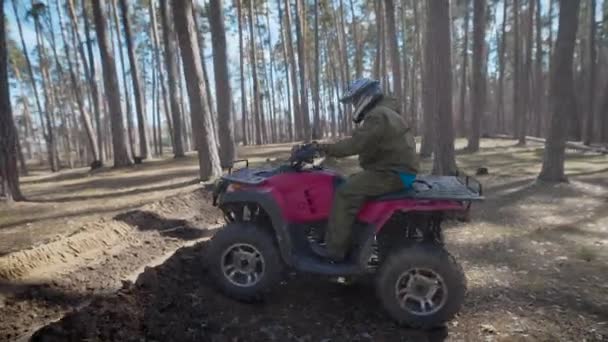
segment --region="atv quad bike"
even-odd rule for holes
[[[247,166],[221,178],[214,191],[214,204],[223,211],[227,224],[216,233],[210,242],[207,258],[209,270],[218,286],[225,294],[238,300],[249,301],[260,299],[279,283],[285,266],[300,272],[306,272],[335,277],[349,277],[374,274],[377,294],[384,308],[398,323],[419,328],[430,328],[440,325],[454,317],[462,305],[466,289],[466,280],[461,267],[444,247],[441,224],[447,213],[468,211],[472,202],[481,199],[481,184],[471,178],[424,176],[417,179],[412,188],[370,199],[360,210],[352,235],[350,252],[344,262],[334,262],[320,257],[313,252],[311,243],[321,243],[336,188],[343,182],[344,178],[332,170],[313,165],[314,151],[310,145],[294,147],[289,163],[275,168],[252,169]]]

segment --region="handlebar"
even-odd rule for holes
[[[291,164],[291,166],[297,169],[301,169],[305,164],[314,164],[314,157],[318,156],[318,152],[314,144],[304,144],[302,145],[297,145],[292,148],[291,155],[289,160]]]

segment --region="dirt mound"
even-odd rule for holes
[[[157,265],[183,245],[190,245],[211,234],[220,214],[217,209],[211,206],[209,195],[202,190],[163,200],[128,212],[88,223],[72,235],[26,251],[18,252],[0,259],[5,262],[1,267],[8,267],[3,271],[10,279],[0,279],[0,341],[13,341],[27,336],[40,327],[62,317],[66,312],[90,303],[104,307],[99,311],[119,310],[118,314],[108,316],[105,325],[114,320],[133,324],[137,322],[135,312],[139,305],[127,301],[133,297],[120,295],[108,297],[136,274],[140,273],[144,265]],[[76,324],[94,320],[82,317]],[[116,336],[115,340],[126,340]],[[128,318],[119,315],[124,312]],[[106,335],[105,340],[112,340]],[[123,291],[129,287],[125,285]]]
[[[446,328],[428,332],[410,330],[398,327],[387,318],[375,298],[373,288],[363,284],[348,287],[312,276],[301,276],[289,275],[274,296],[263,303],[243,304],[220,296],[210,283],[202,261],[206,244],[202,243],[194,246],[182,248],[162,265],[145,270],[134,284],[126,284],[117,294],[95,300],[91,306],[69,315],[60,321],[42,329],[33,336],[33,341],[98,340],[138,341],[143,340],[172,341],[387,341],[407,340],[424,341],[441,341],[447,334]]]
[[[65,268],[81,262],[83,258],[92,257],[110,249],[137,243],[132,233],[135,229],[141,231],[158,231],[164,236],[190,240],[204,237],[204,233],[199,229],[189,224],[187,220],[197,222],[199,226],[203,226],[216,224],[218,216],[217,210],[210,205],[210,196],[204,191],[195,191],[190,193],[170,197],[164,200],[143,206],[139,209],[116,215],[113,219],[102,217],[93,222],[86,223],[79,229],[68,236],[59,236],[54,240],[29,249],[16,252],[0,257],[0,280],[11,281],[24,278],[42,269],[46,273],[58,268]],[[179,213],[179,219],[173,219],[167,218]]]

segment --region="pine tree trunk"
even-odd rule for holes
[[[60,31],[64,44],[64,53],[65,53],[68,65],[68,72],[69,72],[73,90],[80,114],[81,119],[88,141],[94,164],[98,165],[100,161],[100,157],[90,116],[85,106],[83,95],[75,72],[74,64],[76,64],[76,69],[79,69],[77,58],[73,64],[70,54],[70,47],[66,36],[62,13],[60,9],[59,2],[60,1],[56,0],[56,6],[58,18],[60,26]]]
[[[460,113],[458,122],[459,126],[458,132],[460,136],[467,136],[466,125],[466,106],[467,84],[468,51],[469,31],[470,14],[469,5],[469,0],[464,0],[465,6],[465,14],[463,26],[464,36],[462,51],[461,83],[460,84],[460,105],[459,107]]]
[[[190,104],[190,111],[193,130],[199,130],[201,133],[196,135],[197,139],[198,153],[201,180],[205,181],[216,177],[221,174],[221,169],[217,146],[217,143],[212,124],[211,113],[208,113],[203,80],[200,52],[194,22],[192,15],[192,2],[189,0],[171,0],[179,43]]]
[[[86,44],[88,57],[88,66],[83,50],[81,54],[84,69],[88,70],[89,78],[89,83],[94,110],[97,133],[97,143],[101,160],[103,163],[104,155],[104,144],[102,118],[102,101],[100,102],[101,91],[99,90],[97,82],[95,62],[93,56],[93,40],[91,36],[90,29],[89,20],[85,1],[81,1],[82,9],[82,15],[84,23]],[[79,39],[75,10],[70,6],[71,16],[73,16],[73,30]],[[67,3],[71,5],[72,0]],[[78,46],[82,46],[81,41]],[[107,154],[110,150],[105,150]]]
[[[123,120],[122,110],[120,104],[120,98],[119,87],[114,56],[109,39],[107,35],[106,21],[104,13],[105,0],[92,0],[99,52],[101,57],[104,79],[105,92],[108,99],[108,103],[110,115],[113,151],[114,166],[116,167],[132,165],[127,151]]]
[[[177,50],[175,30],[173,24],[176,18],[172,18],[168,1],[161,0],[160,5],[161,19],[163,31],[164,51],[164,58],[168,81],[168,95],[170,106],[170,110],[172,121],[174,156],[177,158],[184,156],[183,140],[181,127],[183,114],[181,110],[177,83],[179,75],[176,58]],[[195,146],[198,148],[201,146]]]
[[[281,5],[281,0],[277,0],[279,20],[281,27],[281,42],[285,66],[285,82],[287,93],[287,111],[286,115],[288,119],[288,129],[289,141],[293,141],[295,137],[293,130],[294,129],[291,117],[293,115],[295,120],[295,110],[297,106],[297,94],[291,95],[292,92],[290,80],[293,82],[295,79],[292,71],[290,74],[289,67],[290,63],[287,45],[288,45],[287,39],[291,40],[291,33],[287,34],[285,25],[283,19],[283,15]],[[292,113],[292,100],[294,110]],[[290,38],[287,38],[288,34]],[[295,65],[291,65],[295,68]]]
[[[300,77],[300,107],[304,132],[303,136],[303,140],[307,142],[311,140],[311,127],[309,115],[308,100],[308,89],[307,85],[308,81],[307,58],[306,49],[306,32],[307,28],[306,19],[306,5],[304,0],[296,0],[296,9],[297,14],[296,19],[296,31],[298,51],[298,61]]]
[[[25,200],[21,192],[19,184],[19,176],[17,166],[18,142],[18,138],[12,112],[10,90],[8,75],[8,63],[6,22],[4,10],[4,1],[0,1],[0,106],[0,178],[1,188],[4,189],[4,194],[9,201],[20,201]]]
[[[289,64],[291,68],[290,77],[292,94],[293,110],[295,129],[294,139],[302,139],[304,130],[303,127],[303,122],[300,107],[297,67],[294,50],[294,44],[291,31],[292,23],[291,17],[292,13],[289,0],[284,0],[285,8],[285,24],[283,27],[285,34],[287,47],[289,58]]]
[[[595,116],[595,103],[596,81],[596,66],[597,62],[596,39],[596,24],[595,20],[596,12],[596,0],[589,0],[589,38],[588,69],[589,71],[587,99],[587,110],[586,127],[584,137],[584,145],[590,145],[594,138]]]
[[[121,9],[124,32],[130,66],[134,98],[137,116],[140,154],[139,158],[146,159],[148,156],[149,145],[146,133],[146,117],[143,93],[143,86],[141,83],[139,72],[139,66],[134,45],[132,40],[131,25],[126,0],[119,0],[119,4]]]
[[[471,128],[468,143],[467,150],[471,152],[476,152],[479,150],[481,131],[481,122],[486,106],[486,44],[485,40],[486,20],[486,0],[474,0],[473,37],[473,48],[472,71],[473,76],[472,97],[471,103],[472,109]]]
[[[399,49],[398,38],[395,20],[396,11],[393,0],[384,0],[384,5],[386,20],[387,38],[389,42],[390,60],[392,70],[393,82],[393,93],[399,103],[400,114],[407,119],[406,102],[406,97],[403,92],[402,81],[403,83],[399,54]]]
[[[244,56],[245,54],[243,40],[243,23],[242,4],[242,0],[235,0],[237,8],[237,22],[238,26],[239,48],[239,61],[240,83],[241,106],[242,120],[242,141],[243,145],[249,145],[249,138],[247,130],[247,96],[245,87],[244,64]],[[280,5],[280,0],[279,0],[279,7]]]
[[[129,84],[127,81],[127,67],[124,56],[120,30],[120,24],[116,7],[116,0],[110,0],[110,4],[109,6],[112,13],[114,26],[114,35],[110,27],[110,39],[114,51],[119,50],[120,70],[120,75],[122,79],[122,84],[124,91],[125,111],[127,126],[127,135],[130,154],[132,158],[138,159],[135,149],[135,145],[136,143],[133,130],[134,128],[132,111]],[[115,34],[116,39],[113,38]],[[118,46],[115,46],[116,42]]]
[[[209,0],[209,21],[212,38],[213,57],[216,94],[222,94],[217,97],[218,128],[221,133],[219,136],[221,166],[225,168],[231,167],[232,163],[235,159],[235,150],[231,119],[231,108],[232,98],[228,68],[228,62],[226,40],[222,2],[221,0]]]
[[[539,176],[540,180],[552,182],[561,182],[567,180],[564,170],[565,154],[565,146],[567,131],[568,116],[573,115],[575,106],[573,69],[574,51],[578,26],[578,16],[580,4],[580,0],[560,0],[559,22],[557,38],[552,58],[550,94],[552,113],[550,129],[545,146],[542,169]]]
[[[532,0],[536,2],[536,46],[535,67],[534,106],[535,117],[534,124],[534,135],[540,137],[543,131],[544,123],[544,111],[543,104],[545,97],[545,92],[543,72],[543,57],[544,59],[543,47],[542,30],[543,26],[541,12],[541,0]]]
[[[446,175],[453,175],[458,173],[455,161],[453,124],[452,117],[452,80],[450,22],[449,0],[435,0],[427,3],[426,14],[426,33],[425,58],[426,64],[425,73],[426,81],[424,85],[425,91],[424,101],[425,119],[429,118],[433,121],[435,134],[434,145],[433,174]]]
[[[53,172],[57,172],[59,169],[55,131],[55,126],[54,114],[55,106],[48,67],[48,63],[40,63],[40,69],[42,86],[45,99],[45,111],[44,109],[46,128],[46,135],[48,142],[48,148],[47,152],[52,173]],[[48,57],[46,54],[46,50],[42,36],[42,30],[39,17],[40,13],[36,13],[34,9],[32,13],[34,20],[34,25],[36,37],[36,46],[39,58],[48,61]]]
[[[525,138],[524,121],[525,115],[522,103],[522,88],[521,61],[520,26],[519,17],[520,5],[519,0],[514,0],[513,5],[513,30],[514,34],[513,63],[513,118],[514,124],[513,126],[515,139],[518,139],[518,144],[525,144]]]
[[[506,31],[508,0],[503,0],[503,21],[501,27],[501,39],[498,58],[499,60],[499,76],[497,96],[497,129],[499,133],[505,133],[505,115],[504,92],[505,67],[506,53]]]
[[[522,115],[519,130],[519,144],[522,145],[526,143],[526,136],[528,133],[528,128],[533,126],[528,124],[531,119],[531,83],[533,70],[532,65],[533,46],[534,18],[536,0],[529,0],[527,23],[526,28],[525,55],[525,60],[524,69],[520,79],[521,83],[520,89],[522,96]]]
[[[315,0],[314,5],[314,17],[315,39],[315,65],[314,74],[315,78],[314,85],[315,86],[313,95],[314,101],[314,126],[312,136],[312,138],[316,140],[321,139],[323,135],[322,131],[320,115],[320,88],[319,84],[320,76],[320,65],[319,56],[320,52],[319,43],[319,24],[318,19],[319,13],[319,5],[318,0]]]
[[[256,46],[253,21],[255,15],[253,3],[254,2],[250,1],[249,12],[249,38],[250,48],[251,70],[253,81],[253,113],[255,125],[255,145],[262,145],[262,131],[260,113],[262,107],[260,89],[257,70],[257,50]]]

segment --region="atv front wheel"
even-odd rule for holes
[[[388,311],[389,315],[399,323],[410,327],[426,329],[439,326],[453,318],[460,309],[463,303],[466,290],[466,280],[463,270],[453,257],[442,246],[428,243],[422,243],[400,249],[394,250],[387,258],[380,268],[377,279],[377,293],[384,307]]]
[[[278,284],[281,278],[283,265],[278,249],[275,244],[273,236],[266,230],[262,229],[251,223],[241,222],[235,222],[227,225],[219,230],[210,241],[208,250],[207,259],[210,274],[221,291],[232,298],[243,301],[250,301],[261,300],[272,288]]]

